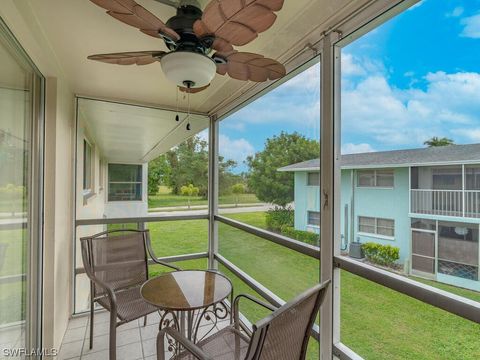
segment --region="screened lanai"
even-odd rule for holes
[[[112,18],[94,1],[33,0],[23,1],[5,0],[0,6],[0,55],[11,60],[0,66],[2,112],[0,145],[16,156],[0,158],[2,166],[15,166],[15,174],[0,183],[0,189],[12,182],[25,188],[7,198],[2,191],[2,202],[20,205],[0,210],[0,272],[0,282],[5,298],[1,298],[0,344],[7,357],[12,349],[51,349],[54,353],[29,353],[27,358],[88,359],[158,359],[157,334],[177,320],[179,332],[184,332],[196,343],[229,327],[233,321],[234,296],[247,293],[267,304],[260,310],[251,304],[239,307],[242,332],[249,333],[256,323],[309,288],[326,283],[325,297],[307,335],[306,359],[414,358],[427,353],[431,358],[474,357],[478,348],[473,343],[479,333],[480,309],[478,293],[435,284],[428,278],[414,277],[405,271],[351,256],[344,234],[352,225],[341,221],[349,213],[341,187],[345,180],[341,172],[343,95],[351,84],[343,80],[346,73],[361,76],[369,67],[357,68],[343,49],[418,6],[423,2],[370,0],[341,1],[319,0],[285,1],[273,25],[248,44],[237,47],[243,52],[261,53],[285,66],[286,75],[266,82],[244,81],[218,73],[206,89],[197,93],[184,92],[166,78],[158,63],[122,65],[87,60],[91,54],[148,50],[168,51],[164,40],[149,36]],[[111,351],[109,313],[100,303],[92,307],[94,289],[86,262],[85,240],[105,231],[120,232],[130,230],[148,235],[146,258],[149,279],[190,271],[202,271],[221,276],[232,289],[206,316],[196,309],[185,318],[172,320],[157,310],[116,328],[115,357]],[[296,224],[289,229],[267,225],[268,213],[277,209],[278,202],[248,197],[250,189],[242,190],[245,204],[236,193],[223,194],[254,167],[268,141],[296,136],[301,139],[284,143],[283,154],[303,140],[310,150],[306,158],[288,157],[289,163],[275,163],[268,189],[277,187],[277,172],[286,178],[288,199],[280,205],[292,212],[299,210],[299,185],[291,174],[276,170],[305,160],[320,159],[320,177],[305,176],[305,219],[311,230],[301,231]],[[148,182],[153,161],[160,157],[202,169],[180,185],[198,182],[197,195],[184,195],[189,204],[166,203],[167,196],[152,199]],[[175,15],[177,1],[137,0],[139,4],[163,20]],[[422,331],[422,318],[432,324],[424,333],[443,329],[422,354],[423,339],[412,334]],[[180,349],[171,338],[164,349],[167,359],[177,354]],[[418,315],[418,322],[398,323],[406,313]],[[9,122],[2,119],[22,119],[24,128]],[[395,342],[408,334],[409,343]],[[480,232],[478,222],[467,228]],[[9,305],[16,303],[15,311],[8,315]],[[235,182],[224,174],[230,168]],[[198,4],[204,9],[209,1],[201,0]],[[187,157],[189,149],[199,157]]]

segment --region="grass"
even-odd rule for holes
[[[22,213],[26,211],[26,204],[24,200],[22,199],[16,199],[9,201],[3,199],[1,200],[0,201],[0,212],[9,213]]]
[[[149,209],[167,207],[188,206],[188,196],[185,196],[172,194],[164,187],[160,187],[160,192],[156,195],[150,195],[148,201]],[[228,204],[236,204],[238,200],[238,205],[245,204],[250,204],[261,203],[254,194],[242,194],[238,195],[231,194],[227,195],[219,196],[219,204],[223,205]],[[200,196],[190,197],[190,202],[191,206],[206,205],[208,204],[208,200]]]
[[[461,318],[346,272],[341,272],[341,341],[366,359],[480,359],[480,325]],[[319,263],[315,260],[226,225],[219,224],[219,247],[220,253],[287,301],[319,280]],[[206,220],[148,223],[156,256],[167,256],[208,251],[208,224]],[[0,276],[16,274],[24,270],[21,260],[25,252],[23,231],[19,230],[0,231],[0,243],[8,243],[7,252]],[[25,300],[24,283],[17,283],[0,285],[0,308],[5,309],[0,317],[0,323],[17,321],[24,316],[22,309]],[[265,228],[265,212],[230,214],[229,217],[261,228]],[[474,300],[480,301],[480,293],[427,280],[414,279]],[[268,312],[245,301],[241,306],[242,312],[253,322],[265,316]],[[245,284],[222,266],[222,271],[233,280],[235,294],[248,293],[258,296]],[[183,269],[205,269],[207,265],[206,259],[178,262]],[[318,344],[311,340],[308,359],[318,359]],[[168,270],[159,266],[152,266],[152,276]]]
[[[6,230],[0,231],[0,244],[5,247],[5,255],[0,260],[0,277],[12,275],[20,275],[25,273],[25,261],[23,261],[26,253],[26,245],[27,235],[26,231],[22,229],[16,230]],[[15,322],[25,319],[25,281],[20,280],[15,282],[5,283],[0,283],[0,309],[3,309],[0,313],[0,324]]]
[[[480,325],[461,318],[346,272],[341,272],[341,341],[367,359],[480,359]],[[221,224],[219,227],[220,253],[284,299],[288,300],[318,281],[319,263],[315,260],[249,234]],[[191,252],[206,251],[208,243],[206,220],[150,224],[154,248],[158,256],[164,256]],[[259,227],[265,228],[265,214],[261,212],[253,213],[231,214],[230,217]],[[475,292],[429,281],[429,284],[475,300],[480,300],[480,294]],[[242,311],[251,321],[255,321],[266,315],[266,311],[245,302],[242,306]],[[257,295],[242,282],[221,266],[221,269],[232,279],[235,293],[245,292]],[[206,260],[196,260],[179,264],[185,268],[206,268]],[[311,340],[308,359],[318,359],[318,344]]]

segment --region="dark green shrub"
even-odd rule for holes
[[[281,228],[281,232],[283,235],[302,242],[312,245],[319,246],[319,234],[314,233],[305,231],[297,230],[290,226],[284,226]]]
[[[281,232],[282,226],[289,226],[293,228],[294,224],[294,211],[290,208],[275,207],[275,208],[267,211],[266,216],[266,223],[267,229],[277,232]]]
[[[366,258],[373,263],[386,266],[390,266],[394,264],[399,258],[399,248],[389,245],[384,245],[372,242],[369,242],[362,245],[363,250]]]

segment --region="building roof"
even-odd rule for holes
[[[399,167],[457,164],[480,163],[480,144],[469,144],[467,145],[453,145],[449,146],[389,151],[363,153],[342,155],[341,160],[341,169],[372,168]],[[320,169],[320,159],[313,159],[280,168],[279,171],[311,171]]]

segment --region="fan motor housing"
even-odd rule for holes
[[[190,51],[200,53],[205,55],[209,53],[214,40],[214,36],[207,36],[200,39],[195,35],[193,28],[193,24],[202,17],[203,12],[200,8],[193,5],[185,5],[177,8],[177,14],[167,21],[166,25],[176,31],[180,36],[180,40],[176,41],[176,42],[164,36],[164,39],[167,47],[172,51]]]

